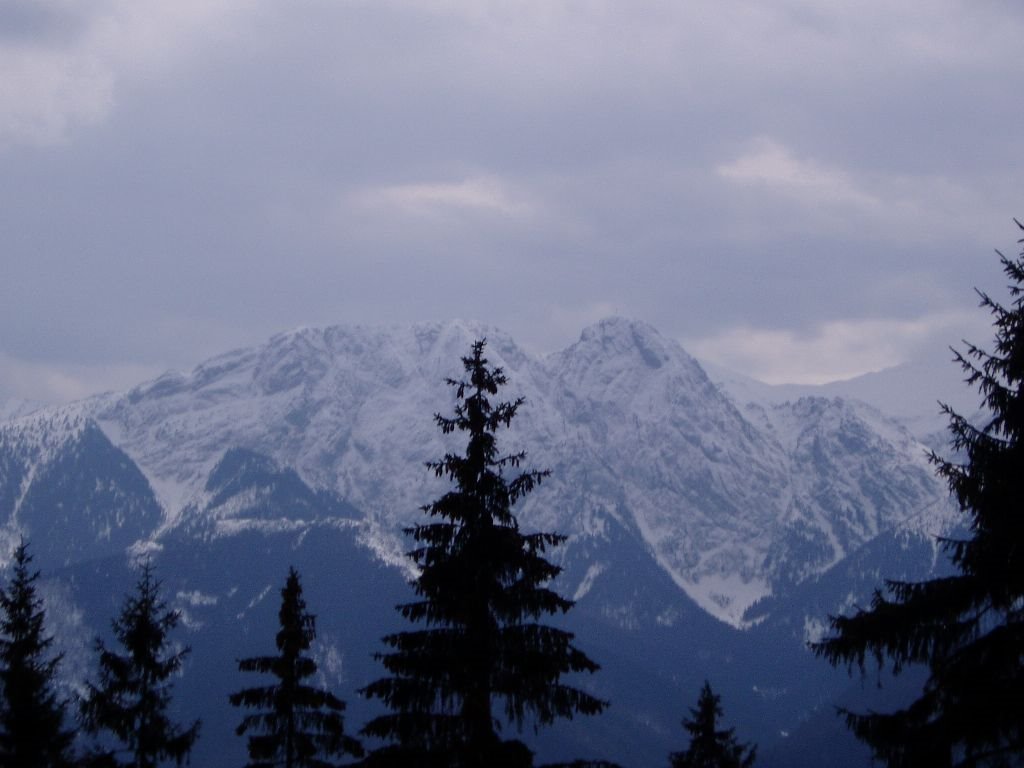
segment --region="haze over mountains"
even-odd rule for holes
[[[450,410],[451,394],[443,380],[460,372],[459,360],[475,337],[488,338],[487,356],[510,376],[507,395],[527,398],[502,447],[527,450],[531,466],[552,469],[552,475],[517,511],[523,529],[566,532],[570,541],[555,554],[566,567],[558,588],[579,601],[573,621],[585,648],[590,640],[607,653],[595,684],[614,702],[606,733],[648,745],[607,747],[581,724],[537,743],[552,754],[581,746],[628,750],[613,759],[658,751],[684,737],[672,729],[690,703],[686,686],[703,676],[725,675],[726,707],[761,740],[791,731],[843,690],[842,677],[815,669],[802,644],[820,630],[827,615],[863,597],[882,575],[925,574],[936,565],[933,537],[953,524],[946,488],[934,477],[922,444],[903,424],[866,403],[844,397],[780,396],[783,392],[732,379],[719,387],[681,347],[644,323],[611,318],[584,329],[576,344],[542,359],[530,356],[502,331],[454,321],[406,328],[333,327],[280,333],[261,346],[215,357],[186,374],[168,374],[129,390],[20,414],[9,411],[0,428],[0,517],[8,546],[23,532],[56,580],[76,585],[66,597],[93,632],[102,632],[111,597],[102,588],[140,552],[150,552],[165,575],[172,562],[175,598],[190,616],[196,659],[239,656],[226,639],[237,624],[254,643],[258,607],[291,557],[305,563],[314,593],[369,634],[358,639],[341,614],[324,622],[329,639],[321,653],[348,660],[343,678],[350,701],[359,675],[374,674],[365,657],[394,618],[388,614],[404,588],[402,527],[419,518],[419,507],[448,487],[425,470],[422,463],[460,447],[441,437],[430,416]],[[659,648],[649,666],[651,705],[622,689],[638,674],[629,649]],[[871,393],[867,379],[844,391]],[[696,656],[668,658],[686,647]]]

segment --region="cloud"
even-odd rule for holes
[[[949,336],[963,328],[978,325],[978,316],[959,312],[926,315],[912,319],[863,319],[831,321],[818,325],[805,334],[785,329],[736,327],[711,336],[686,342],[687,349],[697,357],[771,384],[822,384],[892,367],[906,361],[919,349],[937,340],[947,345],[956,339]]]
[[[97,123],[105,117],[113,102],[113,75],[91,52],[75,47],[68,49],[5,44],[0,42],[0,134],[0,146],[15,144],[47,145],[66,141],[73,127]]]
[[[1022,102],[1008,97],[1005,85],[1024,78],[1024,57],[1017,55],[1024,6],[1001,0],[910,2],[695,0],[689,3],[552,0],[299,0],[285,4],[226,0],[6,0],[0,7],[0,229],[4,234],[0,304],[3,351],[15,358],[66,363],[72,381],[88,380],[75,365],[103,360],[185,366],[218,349],[252,343],[284,327],[341,322],[390,323],[468,315],[500,326],[538,350],[555,350],[576,337],[581,326],[609,312],[644,318],[672,336],[711,339],[750,327],[793,355],[822,360],[813,332],[836,318],[919,318],[973,302],[969,287],[999,280],[986,256],[994,245],[1013,251],[1011,222],[1024,163],[1018,149]],[[26,387],[75,390],[78,384],[46,384],[41,369]],[[866,355],[854,367],[875,367],[897,353]],[[852,345],[833,328],[819,342]],[[834,376],[847,370],[840,359],[820,368]]]
[[[826,166],[804,158],[799,158],[789,149],[767,137],[759,137],[753,141],[750,149],[732,161],[719,165],[716,169],[717,174],[725,180],[742,185],[760,185],[770,191],[792,196],[807,204],[850,205],[869,210],[877,209],[881,202],[878,198],[858,186],[850,176],[839,169]]]
[[[747,238],[760,238],[769,233],[792,235],[825,232],[845,237],[866,235],[877,241],[932,243],[953,237],[971,237],[992,206],[992,190],[964,183],[964,178],[926,170],[910,173],[856,166],[848,159],[846,167],[801,155],[778,140],[763,136],[747,141],[747,148],[734,158],[716,165],[714,174],[746,202],[745,209],[758,211],[756,223],[748,221]]]
[[[58,364],[23,360],[0,353],[0,398],[11,398],[47,404],[74,401],[102,391],[124,389],[159,375],[162,371],[157,367],[128,363],[101,365],[75,364]]]
[[[521,198],[510,192],[507,185],[495,177],[481,176],[469,178],[456,182],[415,183],[381,186],[362,191],[356,195],[357,201],[368,207],[398,209],[404,212],[419,215],[458,210],[488,212],[510,217],[521,217],[530,211],[530,206]]]
[[[172,3],[161,0],[101,0],[80,4],[65,0],[8,0],[0,9],[0,69],[0,149],[20,145],[44,146],[68,142],[76,129],[103,122],[113,109],[119,80],[138,72],[153,75],[153,69],[192,52],[195,38],[222,32],[225,15],[238,9],[242,0],[184,0]]]

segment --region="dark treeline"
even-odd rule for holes
[[[406,530],[418,575],[411,583],[415,599],[396,608],[412,628],[384,636],[377,658],[386,674],[357,692],[385,708],[356,734],[346,730],[343,699],[310,683],[318,668],[310,652],[317,625],[303,598],[300,574],[292,567],[281,591],[280,623],[266,654],[238,660],[240,673],[262,675],[262,682],[225,694],[225,704],[241,709],[237,735],[246,739],[250,768],[330,768],[343,765],[376,766],[532,768],[535,755],[517,736],[526,723],[537,729],[577,715],[598,716],[610,703],[567,683],[567,676],[599,671],[570,633],[544,622],[574,605],[549,587],[560,571],[545,555],[565,539],[556,533],[522,533],[511,508],[548,476],[546,471],[520,469],[526,453],[500,453],[496,433],[509,426],[523,402],[495,400],[507,380],[500,368],[490,366],[481,339],[462,360],[465,378],[448,380],[457,398],[453,416],[433,417],[444,434],[465,433],[465,451],[427,464],[430,471],[451,481],[452,490],[422,508],[427,520]],[[930,675],[919,697],[904,709],[886,714],[842,712],[850,728],[889,767],[1011,766],[1024,762],[1024,380],[1024,251],[1016,261],[999,255],[1011,284],[1008,308],[981,293],[982,304],[993,313],[996,333],[992,352],[970,345],[957,359],[982,395],[990,420],[980,429],[947,408],[955,449],[965,457],[962,464],[931,456],[966,516],[966,538],[943,540],[957,574],[919,583],[887,582],[868,608],[832,620],[833,634],[811,648],[832,663],[864,668],[868,660],[890,664],[896,674],[909,664],[925,665]],[[96,640],[97,674],[78,701],[62,700],[55,691],[61,656],[54,651],[25,540],[15,550],[11,577],[0,593],[0,768],[143,767],[186,763],[200,732],[200,721],[177,723],[169,716],[174,678],[190,652],[171,640],[180,614],[168,607],[149,561],[111,624],[116,648]],[[706,681],[682,725],[690,744],[665,758],[672,768],[751,768],[757,751],[721,725],[721,700]],[[565,766],[611,766],[590,755]],[[76,720],[92,740],[76,742],[70,723]]]

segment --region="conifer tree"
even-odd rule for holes
[[[313,658],[307,655],[315,636],[315,617],[307,612],[298,573],[291,567],[285,586],[281,591],[282,601],[279,613],[280,629],[275,637],[279,655],[252,657],[238,661],[239,671],[274,675],[278,682],[272,685],[247,688],[228,696],[232,705],[263,711],[246,715],[236,730],[238,736],[253,731],[248,740],[249,762],[245,768],[332,768],[337,764],[327,759],[347,754],[359,757],[364,751],[357,740],[345,734],[342,713],[346,704],[327,691],[306,685],[302,682],[317,672],[317,666]]]
[[[23,539],[14,553],[12,577],[6,588],[0,591],[0,705],[0,768],[31,766],[35,768],[55,768],[72,765],[71,748],[73,732],[64,728],[65,702],[60,700],[53,689],[61,655],[50,653],[54,638],[44,633],[45,612],[35,587],[40,571],[30,572],[29,565],[33,560]]]
[[[967,384],[978,387],[987,413],[984,425],[978,428],[946,406],[954,449],[963,456],[962,464],[931,455],[939,475],[946,479],[963,515],[967,537],[941,540],[955,567],[954,575],[921,582],[886,581],[885,590],[877,590],[868,609],[858,609],[852,616],[832,618],[832,635],[812,648],[832,663],[865,669],[866,660],[889,666],[896,675],[909,664],[925,665],[929,675],[919,696],[910,705],[891,713],[844,713],[849,726],[888,766],[1003,766],[1024,764],[1024,253],[1014,261],[998,253],[1009,284],[1011,302],[1005,307],[980,291],[981,304],[994,316],[995,338],[991,352],[970,344],[954,356],[965,372]]]
[[[549,472],[528,470],[507,478],[503,471],[520,467],[526,453],[499,454],[496,433],[511,422],[524,399],[491,403],[507,379],[500,368],[489,366],[483,340],[473,343],[471,355],[462,359],[466,378],[447,382],[455,391],[457,403],[453,417],[434,415],[442,434],[466,433],[465,454],[447,453],[441,460],[427,463],[428,469],[454,483],[454,489],[421,509],[432,519],[407,530],[417,546],[408,554],[420,572],[412,585],[419,600],[398,606],[403,617],[423,627],[386,636],[383,641],[390,651],[376,655],[390,675],[367,686],[362,693],[381,700],[392,711],[369,722],[362,732],[391,742],[372,754],[369,763],[410,766],[531,766],[532,754],[521,741],[500,739],[501,720],[519,727],[530,717],[536,727],[578,714],[599,714],[607,703],[562,681],[567,673],[596,671],[598,666],[573,645],[572,633],[539,623],[544,616],[566,612],[574,604],[546,586],[561,570],[545,558],[547,548],[560,544],[565,536],[549,533],[522,533],[511,507],[534,488]]]
[[[181,614],[168,608],[160,595],[160,582],[154,578],[151,564],[147,562],[132,594],[126,596],[120,615],[112,621],[113,632],[123,651],[110,650],[97,638],[96,645],[99,661],[99,679],[97,683],[87,683],[87,693],[81,704],[82,720],[91,733],[110,732],[123,747],[107,755],[107,763],[136,768],[154,768],[169,759],[180,765],[186,761],[198,734],[200,724],[198,720],[185,727],[172,722],[168,714],[172,689],[170,680],[181,668],[189,648],[171,652],[169,634],[177,625]]]
[[[751,768],[756,756],[756,748],[736,741],[733,729],[718,729],[718,723],[723,714],[719,696],[713,693],[709,683],[705,681],[698,699],[697,706],[690,710],[691,717],[681,723],[690,735],[690,743],[686,752],[677,752],[670,755],[671,768]]]

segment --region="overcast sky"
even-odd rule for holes
[[[501,326],[537,354],[563,348],[588,324],[611,313],[646,320],[699,356],[768,381],[818,382],[874,370],[944,349],[964,336],[986,343],[992,334],[971,287],[1000,291],[1005,282],[992,249],[1018,252],[1012,216],[1023,217],[1024,4],[1016,0],[709,0],[705,2],[416,0],[4,0],[0,5],[0,395],[58,401],[125,386],[296,326],[344,323],[397,324],[461,317]]]

